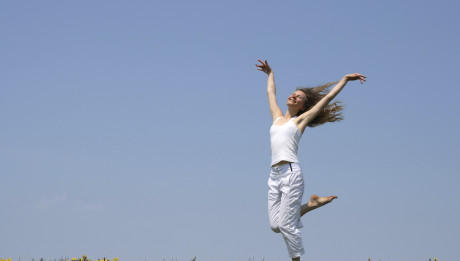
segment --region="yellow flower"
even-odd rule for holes
[[[76,258],[72,258],[73,261],[74,261],[78,260]]]
[[[116,256],[113,260],[113,261],[117,261],[118,259]]]

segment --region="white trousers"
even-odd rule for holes
[[[304,190],[304,183],[302,171],[298,163],[293,163],[289,164],[284,164],[280,166],[271,167],[270,176],[268,182],[269,191],[268,192],[268,207],[270,226],[273,231],[277,233],[281,233],[286,243],[289,254],[291,258],[295,258],[304,254],[302,239],[300,230],[303,226],[300,220],[300,216],[301,202]]]

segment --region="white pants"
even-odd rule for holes
[[[300,229],[303,226],[300,220],[300,216],[301,202],[304,190],[304,184],[302,171],[298,163],[292,163],[290,164],[284,164],[280,166],[271,167],[270,176],[268,182],[269,189],[268,194],[268,208],[270,225],[272,230],[277,233],[281,233],[286,243],[290,257],[295,258],[304,254],[303,246]]]

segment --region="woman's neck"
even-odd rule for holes
[[[288,108],[288,109],[285,115],[284,114],[284,118],[288,119],[292,119],[291,118],[295,117],[298,112],[299,111],[293,111]]]

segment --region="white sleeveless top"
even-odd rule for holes
[[[276,119],[270,129],[271,151],[271,166],[272,166],[282,161],[294,162],[298,163],[297,155],[298,145],[302,134],[296,125],[293,121],[295,117],[291,119],[287,122],[282,125],[278,126],[274,124],[282,117]]]

